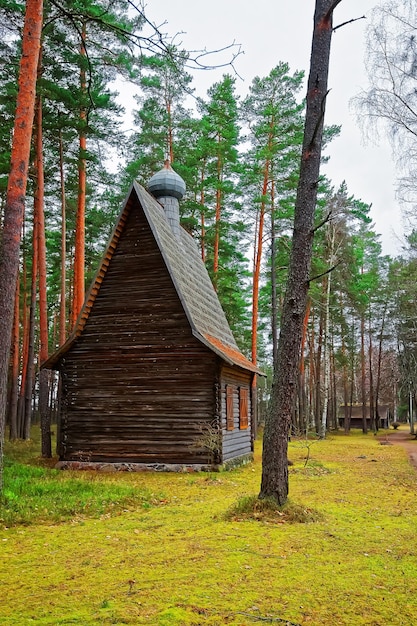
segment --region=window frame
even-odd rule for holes
[[[247,430],[249,426],[249,389],[246,387],[239,387],[239,430]]]
[[[234,429],[234,386],[226,383],[226,431],[233,431]]]

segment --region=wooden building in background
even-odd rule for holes
[[[178,201],[186,191],[182,179],[167,165],[148,183],[153,196],[137,183],[133,184],[71,337],[42,366],[59,370],[61,379],[61,396],[59,401],[58,450],[61,467],[99,467],[109,463],[120,469],[145,469],[178,470],[186,466],[199,468],[244,460],[252,456],[255,409],[253,398],[253,380],[259,370],[239,351],[194,239],[179,225]]]
[[[351,429],[363,428],[363,410],[361,402],[347,405],[343,404],[339,405],[339,416],[338,414],[340,428],[345,428],[345,419],[350,417],[349,425]],[[393,420],[390,405],[383,403],[378,405],[380,424],[379,422],[379,427],[384,429],[389,428],[390,424]],[[367,404],[365,407],[365,413],[367,428],[371,428],[370,408]]]

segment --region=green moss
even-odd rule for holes
[[[288,500],[282,508],[272,499],[266,498],[260,499],[256,496],[246,496],[239,499],[237,503],[231,506],[225,515],[225,519],[238,521],[247,520],[254,520],[281,523],[308,523],[322,520],[323,516],[322,514],[308,507],[303,506]]]
[[[260,483],[260,444],[256,443],[254,463],[210,478],[205,474],[100,474],[53,472],[25,447],[25,462],[8,443],[7,456],[22,467],[20,499],[30,501],[33,512],[39,503],[50,512],[31,517],[31,527],[19,524],[0,530],[2,561],[0,584],[8,593],[0,595],[0,624],[7,626],[50,626],[128,624],[133,626],[174,624],[204,626],[244,626],[255,623],[278,623],[279,619],[298,624],[356,626],[379,624],[398,626],[414,624],[417,611],[417,586],[414,551],[417,516],[415,505],[415,472],[400,446],[380,446],[373,435],[354,434],[350,436],[338,435],[314,445],[308,466],[321,473],[290,472],[290,500],[286,514],[292,509],[295,523],[279,522],[283,512],[257,500]],[[76,514],[58,523],[51,513],[67,480],[84,483],[70,486],[74,494],[86,486],[100,496],[113,493],[114,507],[109,499],[101,514]],[[290,442],[290,455],[298,469],[303,467],[305,451]],[[301,510],[320,514],[311,524],[297,518]],[[133,500],[123,500],[123,494],[112,489],[133,490]],[[257,507],[265,507],[259,519],[253,517]],[[50,490],[42,487],[42,482],[51,482]]]

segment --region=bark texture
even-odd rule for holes
[[[44,175],[43,152],[42,109],[42,98],[38,95],[36,109],[36,172],[37,182],[34,205],[34,217],[37,222],[36,234],[38,241],[37,249],[38,257],[39,303],[39,334],[40,338],[39,355],[39,362],[43,363],[48,357],[48,326],[47,303],[47,277],[44,203]],[[49,378],[47,370],[42,369],[39,374],[39,408],[41,427],[41,444],[42,456],[48,458],[52,456],[49,412],[48,408]],[[39,68],[38,76],[41,73]],[[41,49],[40,58],[42,54]]]
[[[266,420],[264,435],[262,480],[260,498],[272,498],[282,506],[288,498],[288,467],[287,463],[288,433],[297,393],[303,324],[307,301],[312,250],[314,216],[315,212],[320,165],[324,115],[326,98],[332,29],[333,10],[342,0],[316,0],[309,80],[308,85],[306,116],[299,182],[296,202],[291,256],[286,293],[284,301],[277,358],[274,367],[274,379],[270,410]]]
[[[7,388],[7,377],[14,309],[16,282],[18,273],[20,244],[27,179],[36,90],[36,81],[42,24],[43,0],[27,0],[22,42],[22,54],[20,64],[17,100],[11,154],[11,168],[9,176],[4,213],[4,220],[0,254],[0,454],[4,438]],[[0,466],[0,491],[2,487],[2,470]]]

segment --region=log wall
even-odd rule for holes
[[[204,450],[192,444],[201,434],[201,425],[214,420],[216,408],[216,377],[218,370],[218,359],[213,353],[194,338],[180,301],[149,226],[139,206],[134,206],[131,211],[83,331],[60,364],[63,388],[60,430],[61,460],[152,463],[205,463]]]

